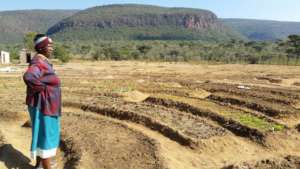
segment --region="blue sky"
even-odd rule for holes
[[[127,3],[149,4],[170,7],[189,7],[194,8],[207,9],[212,11],[222,18],[243,18],[262,19],[266,19],[288,21],[300,21],[300,0],[108,0],[105,1],[103,0],[54,0],[2,0],[0,7],[0,11],[8,10],[31,9],[84,9],[89,7],[103,5],[108,4]]]

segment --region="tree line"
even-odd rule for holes
[[[189,41],[172,41],[153,40],[137,41],[130,41],[126,40],[122,41],[72,41],[71,43],[65,42],[55,42],[55,46],[54,57],[64,62],[68,62],[71,58],[93,60],[140,60],[145,61],[192,62],[225,63],[265,64],[275,64],[300,65],[300,35],[290,35],[286,40],[278,40],[274,42],[260,41],[250,41],[234,40],[219,42]],[[24,38],[23,44],[19,44],[12,46],[8,46],[2,45],[1,49],[6,48],[6,50],[10,51],[13,59],[18,59],[18,50],[24,47],[30,50],[33,50],[32,40],[35,34],[33,33],[27,33]]]
[[[137,60],[160,61],[167,61],[174,62],[181,61],[190,62],[188,61],[219,63],[235,63],[258,64],[277,64],[300,65],[300,35],[291,35],[285,40],[278,40],[274,42],[233,40],[220,42],[186,41],[108,41],[100,41],[92,43],[87,43],[83,44],[79,42],[71,45],[67,44],[65,45],[71,53],[81,57],[81,59],[104,60]]]

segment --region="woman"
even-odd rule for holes
[[[31,154],[32,158],[37,159],[36,168],[51,169],[50,159],[56,156],[56,151],[59,145],[60,135],[60,127],[61,105],[61,97],[60,80],[55,73],[48,59],[53,52],[52,40],[44,34],[38,34],[34,39],[35,49],[37,53],[31,60],[28,68],[23,77],[25,83],[27,87],[27,91],[26,102],[29,111],[32,124],[32,133]]]

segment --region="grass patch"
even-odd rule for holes
[[[285,126],[278,124],[274,124],[266,121],[255,116],[248,114],[241,114],[243,115],[239,115],[239,122],[253,128],[256,128],[261,129],[265,131],[279,131],[285,128],[283,127]]]

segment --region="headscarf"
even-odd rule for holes
[[[36,50],[39,51],[44,50],[51,42],[52,44],[52,39],[46,36],[41,37],[39,38],[34,41],[35,47]]]

